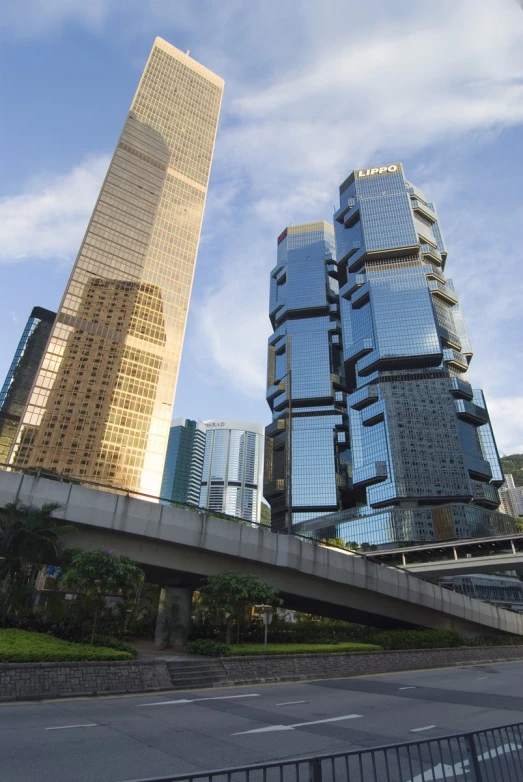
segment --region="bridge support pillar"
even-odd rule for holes
[[[188,587],[177,587],[169,586],[161,589],[155,635],[155,645],[159,647],[181,649],[185,647],[190,630],[192,599],[193,589]]]

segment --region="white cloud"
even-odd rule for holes
[[[523,453],[523,396],[516,397],[492,398],[488,401],[489,411],[497,441],[501,456],[516,453]]]
[[[228,199],[228,214],[215,221],[215,208],[209,203],[205,229],[214,234],[213,245],[223,248],[219,265],[213,252],[213,278],[207,295],[200,295],[198,343],[213,371],[262,395],[264,372],[253,360],[252,346],[266,339],[268,273],[275,261],[275,238],[286,224],[320,218],[330,219],[338,185],[353,167],[399,159],[438,144],[479,146],[498,129],[523,122],[523,27],[517,9],[507,2],[466,1],[458,4],[442,0],[436,4],[394,3],[395,20],[375,14],[377,3],[351,5],[351,13],[357,17],[349,37],[342,24],[333,27],[327,41],[320,32],[309,34],[317,15],[312,5],[306,3],[293,28],[294,62],[282,68],[281,47],[288,51],[289,28],[282,27],[270,50],[275,62],[271,69],[265,62],[264,80],[242,79],[237,71],[226,83],[223,125],[219,133],[215,163],[214,199],[233,182],[242,182],[233,200]],[[476,246],[470,246],[475,227],[459,236],[469,253],[462,259],[452,254],[449,265],[471,259],[469,275],[463,275],[474,311],[474,296],[489,308],[491,338],[496,339],[496,325],[503,316],[503,304],[493,299],[480,269],[487,270],[497,238],[486,233],[483,215],[471,215],[484,245],[480,259],[472,257]],[[259,32],[253,24],[243,40],[242,49],[259,47]],[[467,219],[465,204],[457,205],[460,221]],[[227,344],[239,323],[242,337]],[[429,183],[435,174],[429,166],[423,178]],[[234,289],[234,306],[223,307]],[[265,352],[256,351],[256,361],[265,362]],[[202,247],[201,262],[207,264],[207,248]],[[446,177],[455,181],[459,165]],[[330,1],[325,8],[327,13],[338,5]],[[486,368],[486,357],[475,365]],[[514,239],[508,231],[505,244]]]
[[[86,2],[79,0],[16,0],[16,2],[9,2],[2,4],[2,9],[0,13],[0,29],[10,37],[15,36],[23,39],[28,38],[40,38],[53,33],[69,23],[73,23],[91,30],[100,30],[113,5],[113,0],[90,0]]]
[[[496,134],[523,122],[523,30],[521,12],[512,0],[439,0],[433,4],[410,0],[325,0],[249,3],[239,0],[179,0],[174,14],[171,0],[151,0],[148,4],[127,0],[124,7],[113,0],[98,0],[88,5],[77,0],[21,1],[4,9],[5,26],[14,35],[42,36],[69,24],[110,31],[113,40],[141,40],[159,33],[179,46],[189,45],[193,56],[226,77],[226,90],[192,307],[188,349],[213,382],[243,390],[247,400],[260,399],[253,417],[266,418],[264,398],[269,272],[275,262],[275,238],[287,223],[331,218],[339,184],[353,167],[394,160],[415,161],[406,173],[439,203],[450,252],[448,270],[460,289],[476,355],[471,370],[478,385],[485,385],[490,406],[505,410],[521,386],[521,362],[512,360],[518,349],[513,319],[521,299],[519,238],[514,203],[503,204],[503,188],[512,172],[485,170],[485,207],[468,206],[466,159],[477,149],[496,142]],[[97,191],[84,187],[86,207],[82,212],[67,195],[72,186],[73,172],[48,184],[55,205],[47,210],[40,196],[47,188],[41,183],[23,194],[35,208],[20,222],[15,198],[3,202],[11,208],[6,239],[0,242],[0,250],[11,259],[27,257],[37,244],[45,257],[75,254]],[[499,412],[494,422],[501,448],[508,450],[514,431],[505,423],[517,407],[511,412]],[[125,24],[117,24],[117,15],[125,15]]]
[[[0,262],[16,262],[29,258],[52,259],[71,259],[77,253],[110,159],[105,154],[88,159],[65,174],[49,177],[41,175],[29,183],[23,193],[3,198],[0,202]]]

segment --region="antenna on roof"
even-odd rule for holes
[[[186,53],[187,56],[190,56],[190,49],[187,49],[185,53]]]

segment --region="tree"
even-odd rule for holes
[[[106,595],[120,595],[125,599],[135,594],[144,580],[144,574],[140,567],[131,559],[110,550],[97,549],[91,551],[79,552],[73,558],[70,566],[62,578],[61,583],[83,593],[92,603],[93,618],[91,638],[93,644],[97,619],[104,607]]]
[[[55,503],[44,504],[41,508],[31,505],[27,505],[17,500],[0,508],[0,557],[4,558],[3,564],[0,564],[0,572],[11,581],[27,575],[28,565],[53,563],[59,558],[63,551],[64,536],[73,531],[73,527],[53,517],[53,513],[62,508]]]
[[[241,620],[247,608],[255,604],[262,604],[273,605],[279,602],[277,590],[267,584],[258,577],[247,574],[225,571],[208,577],[206,584],[200,591],[204,603],[208,608],[217,612],[225,612],[227,623],[227,644],[232,642],[232,619],[235,615],[237,622],[237,644],[239,640]]]
[[[261,523],[262,525],[270,527],[271,523],[271,511],[270,507],[266,505],[262,501],[261,506]]]
[[[345,542],[343,538],[338,537],[336,538],[322,539],[318,542],[329,546],[345,549]]]

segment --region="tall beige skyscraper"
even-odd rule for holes
[[[73,269],[10,458],[18,466],[33,467],[159,496],[172,410],[223,89],[222,79],[165,41],[157,37],[143,73]]]

